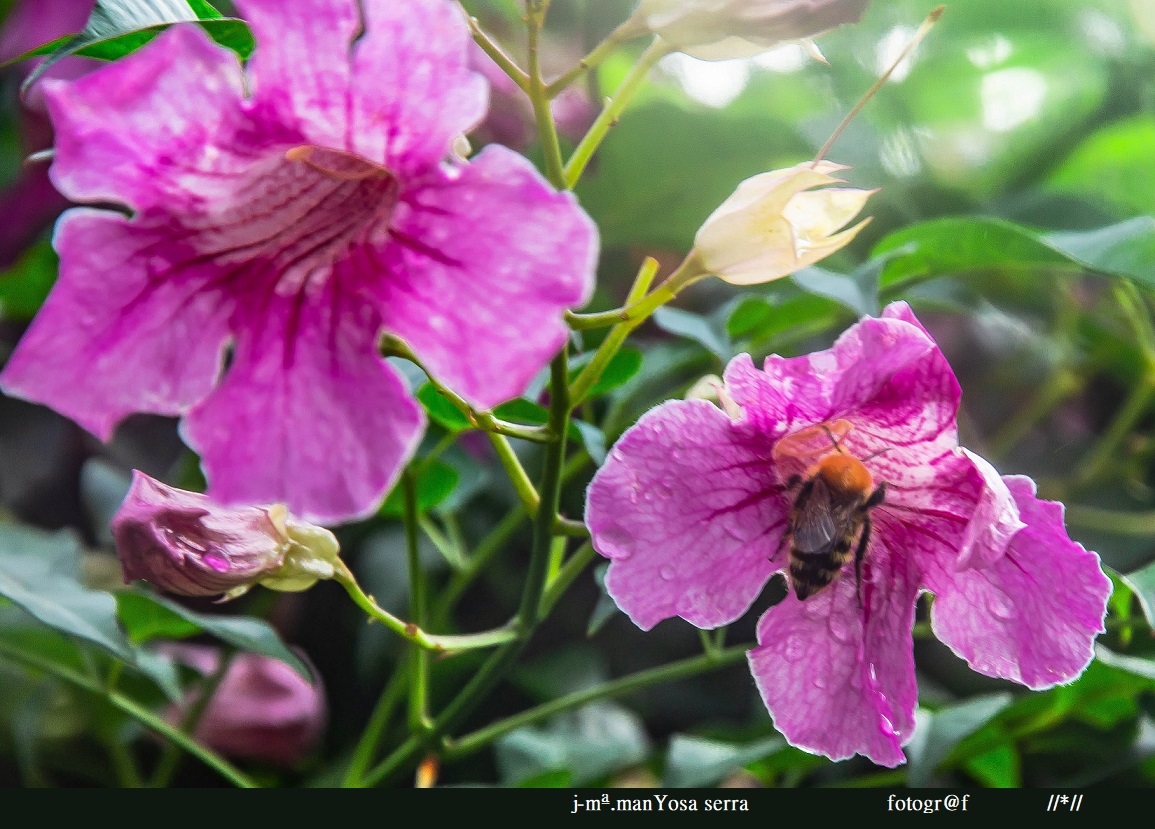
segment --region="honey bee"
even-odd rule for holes
[[[871,511],[883,503],[886,495],[886,483],[875,486],[873,476],[862,461],[846,453],[829,429],[825,429],[837,451],[822,458],[810,468],[805,476],[794,475],[787,486],[798,491],[791,511],[787,536],[789,544],[789,579],[799,600],[804,600],[828,587],[853,555],[859,602],[861,606],[861,580],[862,564],[868,549],[872,530]]]

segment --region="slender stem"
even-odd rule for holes
[[[472,37],[477,44],[522,90],[528,93],[529,89],[529,77],[503,49],[483,31],[476,17],[469,16],[468,21]]]
[[[415,481],[411,472],[406,471],[402,478],[404,501],[404,520],[409,577],[410,609],[415,625],[422,628],[428,624],[428,607],[426,585],[420,562],[417,494]],[[427,710],[428,697],[429,655],[427,650],[414,646],[411,654],[409,723],[411,731],[422,731],[430,725]]]
[[[571,85],[589,70],[598,66],[624,43],[646,34],[647,30],[643,23],[631,17],[617,28],[585,56],[570,70],[549,84],[546,90],[549,97],[554,98]]]
[[[614,93],[575,150],[565,168],[564,175],[566,184],[570,189],[579,181],[586,167],[610,130],[632,100],[652,68],[663,57],[672,51],[672,47],[659,38],[655,37]]]
[[[532,103],[537,129],[545,160],[546,174],[552,184],[560,190],[568,189],[557,131],[550,105],[550,98],[542,75],[540,61],[540,35],[549,5],[549,0],[527,0],[528,68],[528,94]]]
[[[341,584],[356,604],[373,619],[382,623],[389,629],[421,648],[437,652],[456,651],[490,647],[513,639],[516,633],[508,628],[500,628],[475,634],[461,635],[430,635],[415,623],[404,621],[378,606],[372,597],[364,593],[349,570],[342,563],[334,577],[335,581]]]
[[[535,514],[540,502],[540,498],[532,482],[516,454],[507,440],[502,435],[490,433],[488,436],[510,480],[519,499],[529,514]]]
[[[584,330],[610,326],[628,320],[629,308],[644,298],[660,267],[659,262],[651,257],[646,257],[635,278],[623,307],[611,311],[592,314],[578,314],[568,311],[565,316],[572,330]]]
[[[1067,523],[1083,529],[1112,534],[1137,537],[1155,537],[1155,511],[1135,512],[1116,511],[1075,504],[1067,504],[1065,514]]]
[[[542,601],[542,617],[547,616],[557,602],[576,578],[595,557],[596,553],[592,545],[588,542],[580,547],[562,564],[555,577],[549,580]]]
[[[1083,388],[1083,380],[1079,375],[1065,367],[1060,367],[1053,372],[1041,388],[1036,391],[1027,405],[1018,410],[1014,416],[1002,426],[989,442],[991,454],[996,457],[1002,457],[1058,406]]]
[[[234,785],[241,788],[256,788],[258,784],[219,755],[198,743],[176,728],[121,693],[103,688],[101,684],[70,669],[34,654],[24,652],[0,642],[0,655],[33,669],[45,672],[86,691],[105,699],[112,705],[199,759]]]
[[[1111,464],[1117,461],[1123,444],[1150,406],[1155,396],[1155,377],[1148,375],[1136,385],[1094,448],[1080,464],[1071,478],[1068,490],[1078,490],[1096,481]]]
[[[564,348],[551,362],[550,403],[549,425],[560,440],[547,448],[540,488],[541,502],[533,523],[533,539],[530,562],[515,625],[516,637],[500,646],[484,663],[465,686],[433,721],[425,735],[410,737],[363,778],[365,785],[375,785],[411,761],[424,745],[457,727],[472,710],[482,702],[515,663],[541,617],[545,585],[562,482],[566,442],[566,425],[571,409],[568,391],[568,357]]]
[[[341,786],[348,788],[358,787],[371,763],[395,709],[404,695],[406,684],[406,672],[400,670],[395,672],[383,690],[375,706],[368,723],[359,740]]]
[[[455,759],[479,750],[505,734],[563,712],[575,709],[598,700],[614,698],[649,686],[678,680],[726,667],[741,661],[751,645],[743,645],[709,654],[704,654],[637,673],[585,690],[569,694],[499,721],[456,740],[448,741],[444,755],[447,759]]]
[[[204,680],[203,685],[180,722],[180,730],[191,737],[195,732],[207,708],[234,659],[236,652],[233,648],[227,647],[223,650],[218,664],[212,673]],[[182,754],[179,747],[174,742],[168,742],[149,782],[149,788],[168,788],[178,768]]]

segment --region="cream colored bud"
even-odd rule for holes
[[[695,237],[694,253],[709,272],[732,284],[746,285],[762,283],[783,277],[820,260],[846,246],[869,220],[838,232],[863,209],[868,198],[876,191],[825,186],[843,182],[830,174],[849,168],[827,161],[801,163],[793,167],[757,175],[742,182],[731,196],[709,216]]]

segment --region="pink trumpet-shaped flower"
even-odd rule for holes
[[[793,745],[839,760],[859,753],[890,767],[905,762],[901,747],[912,737],[917,696],[911,631],[919,592],[933,592],[932,625],[935,635],[981,673],[1039,689],[1072,681],[1092,659],[1095,635],[1102,631],[1110,585],[1096,555],[1071,540],[1064,529],[1061,505],[1036,499],[1033,481],[1021,476],[1000,477],[987,462],[958,446],[956,420],[960,396],[959,384],[940,350],[904,303],[894,303],[878,318],[865,318],[843,334],[831,349],[796,358],[769,357],[760,371],[745,354],[730,362],[719,395],[723,408],[701,399],[670,401],[647,413],[619,440],[588,489],[587,517],[596,549],[611,560],[605,586],[620,607],[643,629],[676,615],[703,629],[727,624],[744,615],[771,576],[787,569],[797,488],[824,458],[839,452],[862,461],[876,485],[886,484],[884,501],[868,511],[873,526],[858,585],[852,558],[830,584],[800,601],[793,590],[758,622],[758,646],[749,653],[751,671],[777,727]]]
[[[371,514],[412,454],[424,428],[423,413],[399,374],[377,352],[383,331],[403,338],[432,372],[479,408],[516,396],[566,340],[562,309],[584,303],[592,286],[597,231],[571,195],[554,191],[525,159],[502,147],[489,147],[467,163],[451,159],[453,142],[486,112],[486,82],[469,68],[470,39],[463,13],[449,0],[237,0],[258,42],[246,67],[193,24],[176,25],[138,52],[75,81],[44,84],[57,137],[52,181],[72,201],[125,206],[133,215],[96,208],[74,208],[58,224],[54,243],[61,257],[61,279],[0,377],[6,392],[48,404],[106,440],[120,420],[134,411],[182,416],[183,436],[202,457],[212,497],[225,502],[282,503],[307,521],[339,521]]]

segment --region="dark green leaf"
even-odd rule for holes
[[[596,465],[600,466],[605,462],[607,451],[605,434],[597,426],[581,420],[575,420],[573,423],[580,433],[583,446]]]
[[[475,427],[460,410],[434,387],[432,383],[427,383],[421,386],[417,393],[417,397],[425,409],[430,419],[449,431],[455,433]]]
[[[676,308],[663,307],[654,312],[652,319],[658,327],[668,332],[691,340],[700,344],[724,362],[732,356],[732,347],[725,333],[716,329],[710,320],[702,316]]]
[[[1155,631],[1155,563],[1151,563],[1141,569],[1119,577],[1122,582],[1131,590],[1138,601],[1149,626]]]
[[[430,511],[448,497],[458,484],[459,478],[457,470],[440,460],[433,460],[432,462],[422,463],[415,467],[419,470],[416,485],[417,509],[421,514]],[[399,518],[405,516],[404,487],[398,484],[392,491],[380,509],[380,516]]]
[[[1019,753],[1013,745],[1003,744],[985,753],[969,759],[964,764],[965,770],[980,781],[983,785],[993,788],[1017,788],[1021,786],[1021,762]]]
[[[45,241],[32,246],[23,253],[18,261],[0,276],[0,314],[6,318],[21,321],[29,320],[37,313],[55,282],[58,268],[58,259],[49,242]]]
[[[183,22],[198,22],[215,41],[245,58],[252,52],[255,44],[247,24],[238,18],[226,18],[204,0],[98,0],[83,30],[74,36],[57,40],[13,58],[9,63],[40,55],[49,55],[25,80],[23,88],[27,89],[53,65],[68,56],[79,55],[106,60],[114,60],[132,52],[149,42],[171,24]]]
[[[312,675],[307,667],[281,640],[272,627],[262,620],[247,617],[206,615],[192,611],[177,603],[139,588],[118,592],[116,603],[126,629],[134,640],[139,642],[154,638],[181,638],[201,632],[208,633],[241,650],[262,654],[286,663],[305,679],[312,680]]]
[[[495,745],[496,762],[504,784],[513,785],[538,776],[545,772],[566,770],[572,773],[572,785],[582,786],[628,766],[635,765],[645,759],[650,745],[637,715],[615,704],[603,702],[592,704],[555,718],[544,728],[523,728],[502,737]]]
[[[909,764],[908,784],[913,787],[923,787],[928,785],[939,763],[946,758],[961,740],[981,728],[1011,703],[1012,697],[1008,692],[986,696],[977,697],[959,704],[932,712],[920,712],[914,736],[906,748]]]
[[[548,424],[549,418],[549,412],[545,407],[524,398],[517,398],[500,405],[493,410],[494,415],[500,419],[523,425],[543,426]],[[580,442],[582,437],[576,426],[571,422],[567,428],[568,439]]]
[[[808,267],[792,275],[790,280],[807,292],[832,299],[846,307],[859,316],[878,314],[877,277],[870,285],[871,279],[861,280],[855,276],[839,274],[816,267]]]
[[[749,335],[753,335],[770,322],[774,313],[774,308],[765,298],[758,296],[748,296],[743,298],[733,306],[726,323],[728,336],[733,340],[739,340]]]
[[[734,772],[749,764],[763,759],[779,751],[787,745],[781,737],[773,737],[746,745],[736,745],[717,742],[697,737],[677,734],[671,740],[663,774],[662,785],[674,788],[691,788],[713,786]]]
[[[627,346],[619,350],[613,357],[603,371],[597,382],[593,385],[587,395],[587,399],[594,399],[610,392],[622,386],[635,376],[642,367],[643,359],[642,353],[638,350]],[[594,353],[588,352],[585,360],[575,360],[572,365],[570,380],[571,384],[582,367]]]
[[[75,537],[69,532],[48,533],[13,525],[0,525],[0,596],[8,599],[41,622],[65,634],[97,645],[130,664],[134,664],[134,654],[117,621],[116,602],[109,593],[87,589],[80,581],[80,547]]]

